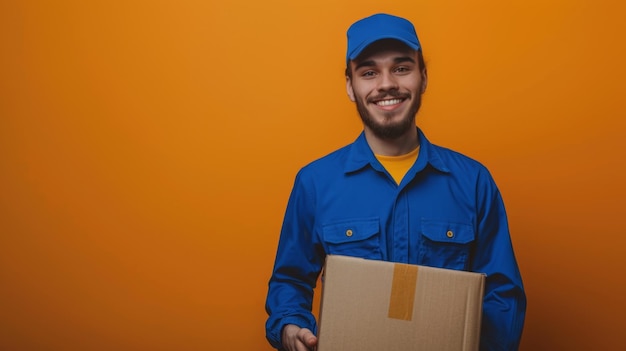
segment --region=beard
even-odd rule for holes
[[[372,131],[375,136],[381,139],[388,140],[396,139],[404,134],[411,129],[416,127],[415,122],[416,115],[420,108],[421,104],[421,94],[417,93],[412,99],[410,93],[403,94],[396,91],[390,91],[381,96],[374,97],[370,100],[381,99],[388,96],[401,98],[410,99],[410,105],[405,115],[397,122],[390,122],[396,112],[388,112],[384,113],[385,120],[381,123],[377,122],[367,108],[365,102],[359,98],[355,98],[356,102],[357,110],[363,123]]]

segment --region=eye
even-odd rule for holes
[[[411,69],[409,67],[405,66],[399,66],[394,69],[395,74],[396,73],[407,73],[411,71]]]
[[[368,70],[361,73],[361,77],[366,78],[370,78],[375,76],[376,74],[376,72],[372,70]]]

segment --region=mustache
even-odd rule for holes
[[[372,102],[378,101],[382,100],[386,98],[393,98],[408,99],[412,96],[411,95],[410,93],[403,93],[396,90],[390,90],[381,93],[375,96],[373,96],[369,97],[367,101],[371,103]]]

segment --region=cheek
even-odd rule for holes
[[[352,85],[352,91],[353,101],[357,99],[362,100],[366,100],[366,98],[371,90],[369,90],[367,86],[366,86],[362,84],[356,86]]]

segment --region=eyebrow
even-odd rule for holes
[[[402,57],[398,57],[394,58],[394,64],[398,64],[400,63],[407,62],[416,63],[416,62],[412,57],[408,56],[400,56]],[[357,63],[355,70],[357,70],[362,67],[372,67],[376,66],[376,64],[374,60],[368,60]]]

